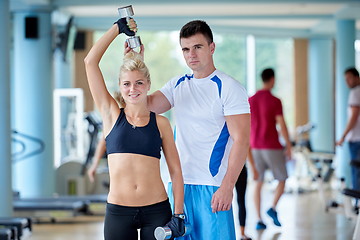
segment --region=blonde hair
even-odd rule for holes
[[[122,67],[121,65],[120,70],[119,82],[121,78],[121,74],[126,71],[138,71],[144,75],[146,79],[150,82],[150,74],[148,69],[144,62],[142,57],[139,53],[132,51],[128,53],[124,56]]]
[[[120,67],[119,82],[121,81],[121,76],[123,72],[132,71],[137,71],[143,74],[144,76],[147,80],[150,85],[151,82],[150,77],[150,73],[146,65],[143,60],[143,58],[139,53],[132,51],[131,51],[124,56],[122,66]],[[115,98],[119,103],[121,107],[125,107],[127,105],[126,104],[120,92],[116,92],[116,98]]]

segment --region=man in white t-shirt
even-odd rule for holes
[[[191,234],[179,239],[196,240],[231,240],[235,239],[234,221],[231,206],[234,186],[244,165],[249,147],[250,119],[250,111],[247,94],[243,86],[229,76],[215,68],[213,60],[215,46],[211,29],[204,21],[196,20],[185,24],[180,32],[180,43],[186,63],[194,73],[173,78],[160,90],[149,96],[148,103],[150,110],[158,113],[162,113],[174,107],[175,121],[175,136],[182,167],[185,186],[185,210],[186,220],[192,227]],[[172,195],[170,183],[169,188],[169,199]]]
[[[336,142],[336,145],[341,146],[345,140],[349,143],[349,147],[351,159],[352,171],[352,180],[353,188],[360,191],[360,116],[359,118],[360,110],[360,83],[359,72],[354,68],[348,68],[345,72],[345,76],[346,82],[350,90],[348,101],[348,122],[342,136],[338,142]]]

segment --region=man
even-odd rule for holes
[[[269,168],[271,170],[274,177],[278,182],[275,192],[271,208],[267,212],[276,226],[281,226],[277,216],[276,207],[280,198],[283,194],[287,177],[286,160],[285,155],[289,158],[291,157],[291,144],[285,121],[284,120],[281,100],[272,95],[271,91],[275,83],[275,76],[274,69],[264,69],[261,75],[264,87],[249,99],[251,110],[251,135],[250,140],[251,150],[258,173],[258,177],[256,181],[256,185],[254,193],[254,198],[258,219],[256,227],[257,231],[266,228],[261,216],[261,191],[263,184],[265,170]],[[280,127],[281,133],[286,142],[285,151],[283,146],[280,143],[277,128],[276,128],[278,124]]]
[[[215,68],[213,60],[215,46],[211,29],[204,21],[196,20],[185,24],[180,32],[180,43],[186,63],[192,69],[193,74],[180,76],[172,79],[160,90],[149,96],[148,103],[151,110],[161,114],[174,106],[176,129],[176,142],[180,157],[185,185],[185,215],[192,228],[191,234],[181,239],[204,240],[235,240],[234,222],[231,205],[233,197],[233,190],[241,170],[244,165],[249,145],[250,123],[250,111],[246,91],[240,84],[229,76]],[[170,183],[169,188],[169,196],[172,196]]]
[[[336,142],[336,145],[341,146],[345,140],[346,141],[349,142],[349,147],[351,160],[352,170],[352,179],[353,189],[360,190],[360,134],[360,120],[359,116],[360,110],[360,82],[359,73],[354,67],[346,69],[345,74],[346,83],[350,89],[348,100],[348,122],[345,129],[343,134],[339,141]]]

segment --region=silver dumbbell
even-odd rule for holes
[[[129,21],[130,17],[134,15],[133,9],[131,4],[128,6],[118,8],[118,12],[120,16],[120,18],[126,18],[128,22]],[[139,36],[132,36],[127,39],[126,40],[128,44],[129,47],[133,49],[133,48],[140,47],[141,45],[141,41]]]
[[[170,239],[172,237],[172,233],[171,229],[167,226],[162,226],[164,227],[157,227],[154,232],[154,237],[155,235],[156,240],[161,240]],[[191,231],[191,226],[189,224],[185,224],[185,232],[183,236],[188,235]]]

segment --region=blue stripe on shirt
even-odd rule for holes
[[[222,82],[216,75],[210,79],[213,81],[217,84],[218,88],[219,96],[221,99]]]
[[[225,123],[223,128],[217,141],[216,142],[210,158],[209,167],[211,173],[213,177],[219,172],[220,165],[224,155],[227,143],[230,135],[229,134],[228,129],[226,123]]]
[[[194,75],[187,76],[189,75],[184,75],[186,76],[181,77],[177,82],[174,88],[176,88],[179,84],[187,79],[189,80],[194,77],[192,76]]]

